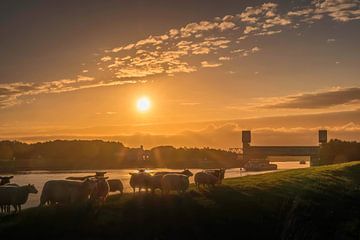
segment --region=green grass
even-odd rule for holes
[[[184,195],[161,196],[160,194],[126,194],[121,197],[117,195],[111,196],[103,207],[95,209],[89,206],[53,207],[28,209],[17,215],[0,218],[0,228],[1,236],[18,236],[23,235],[41,238],[78,238],[99,239],[104,238],[129,239],[197,239],[249,238],[288,239],[360,239],[360,162],[350,163],[279,172],[239,178],[226,179],[222,185],[210,190],[199,192],[192,186],[189,192]]]

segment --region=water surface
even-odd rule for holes
[[[44,183],[49,180],[57,180],[64,179],[71,176],[83,176],[90,175],[94,174],[95,170],[91,170],[87,171],[82,170],[80,171],[31,171],[14,174],[14,178],[12,179],[12,183],[16,183],[20,185],[24,185],[30,183],[35,185],[39,192],[38,194],[30,194],[27,203],[23,205],[23,208],[27,208],[31,207],[38,206],[41,193]],[[133,190],[130,188],[129,181],[130,177],[129,173],[138,171],[135,169],[113,169],[109,170],[98,170],[101,171],[106,171],[109,178],[114,179],[121,179],[124,185],[124,192],[130,192]],[[249,171],[240,171],[239,168],[234,168],[230,169],[226,169],[225,178],[241,177],[243,176],[274,172],[274,171],[253,172]],[[304,168],[309,167],[309,162],[306,162],[306,164],[299,164],[299,162],[272,162],[278,165],[278,170],[276,171],[289,169]],[[162,168],[156,169],[150,169],[150,171],[180,171],[178,170],[168,169]],[[194,174],[202,170],[203,169],[190,169]],[[189,182],[193,182],[193,177],[191,177]]]

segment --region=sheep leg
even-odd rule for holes
[[[19,213],[21,210],[21,205],[19,203],[18,207]]]

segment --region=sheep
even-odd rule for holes
[[[119,191],[121,194],[122,196],[123,192],[123,184],[120,179],[109,179],[108,182],[110,188],[110,192],[114,192]]]
[[[90,197],[91,200],[97,202],[98,202],[99,200],[100,204],[104,204],[109,194],[110,188],[107,180],[107,177],[96,177],[94,181],[96,182],[96,186],[94,190],[91,192]]]
[[[132,187],[134,194],[137,187],[138,188],[140,192],[143,187],[147,192],[150,187],[151,189],[151,178],[152,176],[150,174],[143,171],[136,173],[128,173],[131,175],[130,182],[130,186]]]
[[[57,204],[55,203],[65,204],[81,202],[87,201],[89,199],[89,195],[93,192],[97,184],[96,181],[87,179],[82,182],[77,181],[59,180],[51,180],[46,182],[43,188],[42,193],[40,199],[40,206],[44,206],[46,204]]]
[[[165,171],[161,172],[157,172],[153,175],[158,175],[173,174],[180,174],[185,175],[191,177],[189,176],[193,176],[193,174],[190,170],[186,169],[182,170],[184,171],[176,172],[163,172]]]
[[[12,177],[14,176],[10,176],[6,177],[0,177],[0,186],[10,183],[10,179],[14,178]]]
[[[214,170],[205,170],[201,172],[196,173],[194,179],[195,183],[198,188],[200,188],[201,185],[206,186],[210,186],[208,185],[215,186],[215,184],[221,184],[223,177],[224,179],[225,169],[216,169]]]
[[[25,203],[28,199],[29,194],[32,193],[36,194],[39,191],[34,187],[36,186],[32,185],[28,184],[29,185],[19,186],[1,186],[0,189],[0,200],[1,210],[3,211],[10,212],[10,205],[14,206],[15,212],[20,212],[21,210],[21,205]]]
[[[200,188],[201,185],[206,186],[210,185],[213,186],[217,183],[218,183],[218,178],[211,174],[203,171],[201,172],[196,173],[194,177],[194,181],[197,187]]]
[[[220,169],[213,169],[203,170],[207,173],[209,173],[213,175],[217,178],[218,178],[218,183],[221,184],[223,179],[224,179],[226,169],[222,168]]]
[[[171,191],[173,190],[178,192],[178,193],[182,192],[183,193],[188,189],[189,185],[189,176],[182,174],[167,174],[163,176],[161,180],[161,185],[163,193],[167,194]]]

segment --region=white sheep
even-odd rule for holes
[[[161,180],[161,185],[163,193],[167,194],[171,191],[176,191],[179,193],[183,193],[188,189],[189,185],[189,176],[181,174],[167,174],[163,176]]]
[[[83,202],[89,199],[89,195],[93,192],[97,185],[96,181],[88,179],[82,182],[77,181],[59,180],[51,180],[46,182],[43,188],[42,193],[40,199],[40,206],[47,204],[57,204],[55,203],[65,204]]]
[[[205,170],[201,172],[196,173],[194,177],[194,181],[197,187],[200,188],[201,184],[203,186],[215,186],[215,184],[221,184],[222,181],[224,177],[225,171],[225,169],[214,169],[212,170]]]
[[[152,176],[150,174],[143,171],[136,173],[128,173],[131,175],[130,182],[129,182],[131,187],[132,187],[134,193],[135,193],[137,187],[139,189],[139,193],[143,187],[147,192],[149,188],[151,188],[151,181]]]

